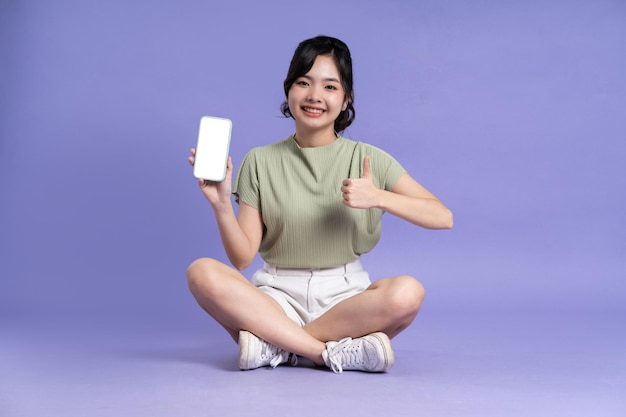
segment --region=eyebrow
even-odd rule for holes
[[[341,83],[338,79],[334,78],[330,77],[332,78],[326,78],[322,79],[322,81],[331,82]],[[306,75],[301,76],[309,80],[313,80],[313,77]]]

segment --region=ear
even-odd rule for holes
[[[347,108],[349,103],[350,103],[353,98],[352,93],[351,95],[346,97],[343,104],[342,109],[342,111],[346,111]]]

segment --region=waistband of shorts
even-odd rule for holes
[[[357,259],[353,261],[339,266],[324,268],[288,268],[275,266],[267,263],[264,263],[263,269],[273,275],[282,276],[299,276],[303,277],[322,276],[341,276],[350,273],[359,272],[363,271],[363,268],[360,259]]]

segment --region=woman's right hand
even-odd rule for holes
[[[218,209],[226,205],[229,205],[231,201],[232,185],[232,161],[229,155],[227,162],[227,166],[226,175],[224,181],[219,182],[201,179],[198,179],[199,186],[203,194],[215,209]],[[190,150],[191,155],[188,159],[189,163],[193,166],[195,159],[195,147]]]

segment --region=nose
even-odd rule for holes
[[[308,94],[306,98],[307,101],[312,102],[318,102],[320,101],[319,96],[319,91],[317,86],[316,85],[312,85],[309,89]]]

